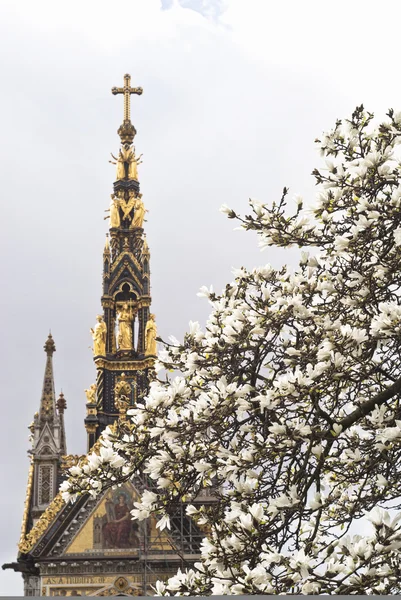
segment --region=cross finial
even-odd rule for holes
[[[122,94],[124,95],[124,123],[130,122],[130,98],[131,94],[141,95],[143,93],[143,89],[140,87],[136,87],[134,88],[130,87],[131,77],[129,74],[124,74],[124,87],[120,88],[114,86],[111,91],[113,95]]]

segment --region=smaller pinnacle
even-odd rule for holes
[[[44,346],[44,350],[45,350],[48,356],[52,356],[52,355],[56,350],[55,344],[52,336],[50,332]]]
[[[57,401],[57,403],[56,403],[59,414],[63,414],[65,409],[67,408],[67,404],[63,393],[61,392]]]

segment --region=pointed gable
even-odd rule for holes
[[[143,522],[133,521],[130,514],[135,502],[139,501],[140,495],[132,483],[127,483],[116,489],[109,489],[98,501],[86,518],[64,551],[62,555],[88,555],[117,556],[129,553],[132,558],[143,553],[148,546],[151,538],[153,551],[159,551],[171,552],[172,544],[165,532],[160,532],[156,527],[156,519],[152,517]]]

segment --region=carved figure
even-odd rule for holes
[[[116,179],[117,181],[123,179],[125,179],[125,161],[126,163],[125,156],[120,149],[118,157],[115,157],[111,152],[111,155],[114,160],[115,161],[109,161],[110,163],[115,165],[117,166],[116,173]]]
[[[145,354],[150,355],[157,356],[157,345],[156,341],[157,333],[157,329],[155,321],[155,314],[150,314],[148,320],[146,324],[145,333]]]
[[[130,196],[127,202],[123,200],[120,201],[120,207],[122,208],[123,214],[123,219],[125,219],[129,218],[129,215],[132,209],[134,208],[136,201],[134,194],[130,193]]]
[[[131,308],[128,303],[124,303],[123,306],[118,314],[118,345],[119,349],[132,349],[132,323],[133,313]]]
[[[111,201],[109,209],[106,209],[105,212],[109,212],[110,214],[103,218],[105,219],[110,218],[110,228],[115,228],[120,226],[120,222],[119,207],[122,201],[116,198],[115,194],[111,194]]]
[[[143,162],[140,158],[144,155],[142,154],[137,157],[135,155],[135,149],[133,146],[132,149],[129,160],[128,174],[128,178],[131,179],[138,181],[138,173],[137,166]]]
[[[85,392],[88,404],[89,403],[96,404],[96,392],[97,386],[96,384],[92,384],[89,388],[90,389],[86,389]]]
[[[107,327],[101,315],[97,315],[97,323],[94,328],[90,329],[92,336],[94,344],[93,348],[94,356],[104,356],[105,354],[106,339],[107,333]]]
[[[142,200],[142,194],[138,194],[138,195],[135,201],[135,209],[134,216],[132,220],[130,228],[138,227],[142,228],[145,215],[146,212],[144,204]]]
[[[119,200],[112,193],[111,198],[112,200],[110,204],[110,226],[111,228],[120,226],[119,204],[120,204]]]

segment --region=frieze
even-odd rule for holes
[[[95,364],[98,369],[106,369],[110,371],[119,371],[123,372],[138,371],[142,371],[153,368],[155,359],[149,356],[147,359],[134,361],[133,360],[119,361],[112,361],[102,358],[95,358]]]
[[[53,563],[47,563],[40,564],[40,571],[43,576],[48,576],[52,578],[59,577],[66,575],[73,577],[84,575],[91,576],[99,572],[104,573],[112,574],[125,573],[134,573],[132,574],[142,573],[144,568],[144,561],[128,559],[111,560],[107,557],[97,557],[97,560],[79,557],[78,562],[68,563],[64,561]]]
[[[137,301],[137,305],[138,309],[146,307],[149,307],[151,304],[151,296],[147,295],[142,295]],[[101,300],[101,301],[103,308],[108,309],[113,309],[115,304],[115,302],[112,298],[103,296]],[[149,278],[147,274],[145,274],[144,277]]]

